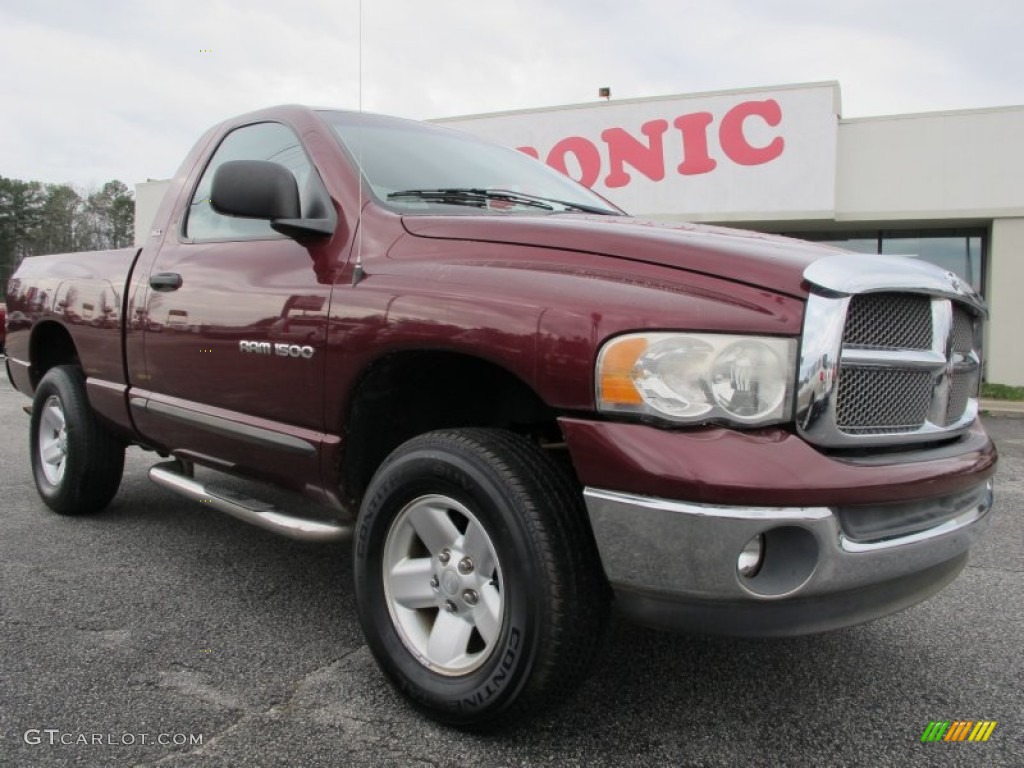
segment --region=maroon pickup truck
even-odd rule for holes
[[[563,697],[587,671],[611,604],[637,621],[687,630],[765,636],[824,631],[875,618],[921,601],[955,578],[988,520],[996,452],[977,418],[984,308],[979,296],[952,274],[910,259],[864,255],[748,232],[638,220],[530,157],[439,127],[372,115],[281,106],[230,120],[204,134],[180,168],[142,249],[27,258],[9,284],[8,374],[15,387],[31,397],[31,464],[42,501],[60,515],[93,514],[116,496],[129,443],[163,456],[149,474],[161,486],[279,533],[314,542],[351,538],[358,613],[369,645],[387,676],[415,706],[444,722],[472,726],[530,711]],[[289,509],[196,478],[196,465],[297,491]]]

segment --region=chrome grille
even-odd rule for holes
[[[943,426],[950,426],[960,419],[966,408],[970,397],[977,389],[977,374],[971,372],[953,373],[951,379],[949,397]]]
[[[931,400],[931,373],[923,372],[866,368],[851,368],[840,373],[837,400],[837,424],[841,432],[852,434],[874,434],[888,432],[904,432],[918,429],[926,420]]]
[[[968,404],[968,400],[978,389],[980,369],[967,368],[954,371],[951,376],[949,397],[944,424],[947,426],[956,422],[962,415]],[[954,305],[952,329],[950,337],[951,355],[956,359],[969,359],[977,346],[975,321],[970,314],[958,305]]]
[[[974,322],[969,313],[959,306],[954,305],[953,318],[953,324],[951,336],[951,348],[955,353],[968,354],[975,348],[975,337]]]
[[[952,274],[922,262],[897,257],[843,254],[820,259],[805,270],[804,277],[813,287],[805,309],[796,410],[798,432],[808,441],[827,447],[904,444],[954,436],[968,429],[977,414],[977,392],[981,371],[981,323],[986,309],[979,296]]]
[[[929,297],[913,294],[879,293],[856,296],[851,299],[843,336],[843,343],[854,347],[885,349],[927,349],[931,347],[932,335],[931,303]]]

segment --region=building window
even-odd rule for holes
[[[933,235],[924,232],[918,235],[893,234],[883,235],[881,243],[881,253],[917,256],[956,274],[969,283],[980,292],[981,288],[981,235]]]
[[[954,273],[966,281],[979,293],[983,293],[983,258],[985,242],[985,231],[981,229],[895,230],[840,232],[803,232],[787,233],[794,237],[829,244],[855,252],[910,256],[922,259]]]

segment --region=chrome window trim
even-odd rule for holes
[[[796,423],[798,432],[811,443],[831,448],[853,448],[874,445],[899,445],[958,436],[966,431],[979,413],[977,396],[969,397],[963,415],[953,423],[945,424],[953,374],[981,370],[980,335],[976,331],[974,349],[967,355],[952,351],[953,301],[980,319],[988,313],[980,296],[966,283],[954,275],[924,262],[893,256],[839,254],[816,261],[805,270],[804,277],[811,287],[805,310],[796,395]],[[932,391],[925,422],[918,429],[870,432],[844,432],[837,421],[837,401],[840,373],[842,368],[926,371],[932,374]],[[932,344],[929,350],[879,349],[843,346],[843,333],[852,296],[880,292],[925,294],[931,298],[932,322]]]

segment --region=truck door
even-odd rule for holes
[[[224,161],[247,159],[274,161],[295,175],[304,212],[332,205],[320,177],[292,128],[273,121],[239,127],[222,139],[195,186],[181,232],[166,238],[152,266],[142,316],[145,372],[133,390],[132,411],[140,431],[162,447],[212,463],[261,474],[284,484],[300,488],[319,479],[317,450],[323,430],[325,340],[331,286],[314,271],[317,244],[305,245],[273,231],[267,221],[221,215],[210,206],[212,175]]]

